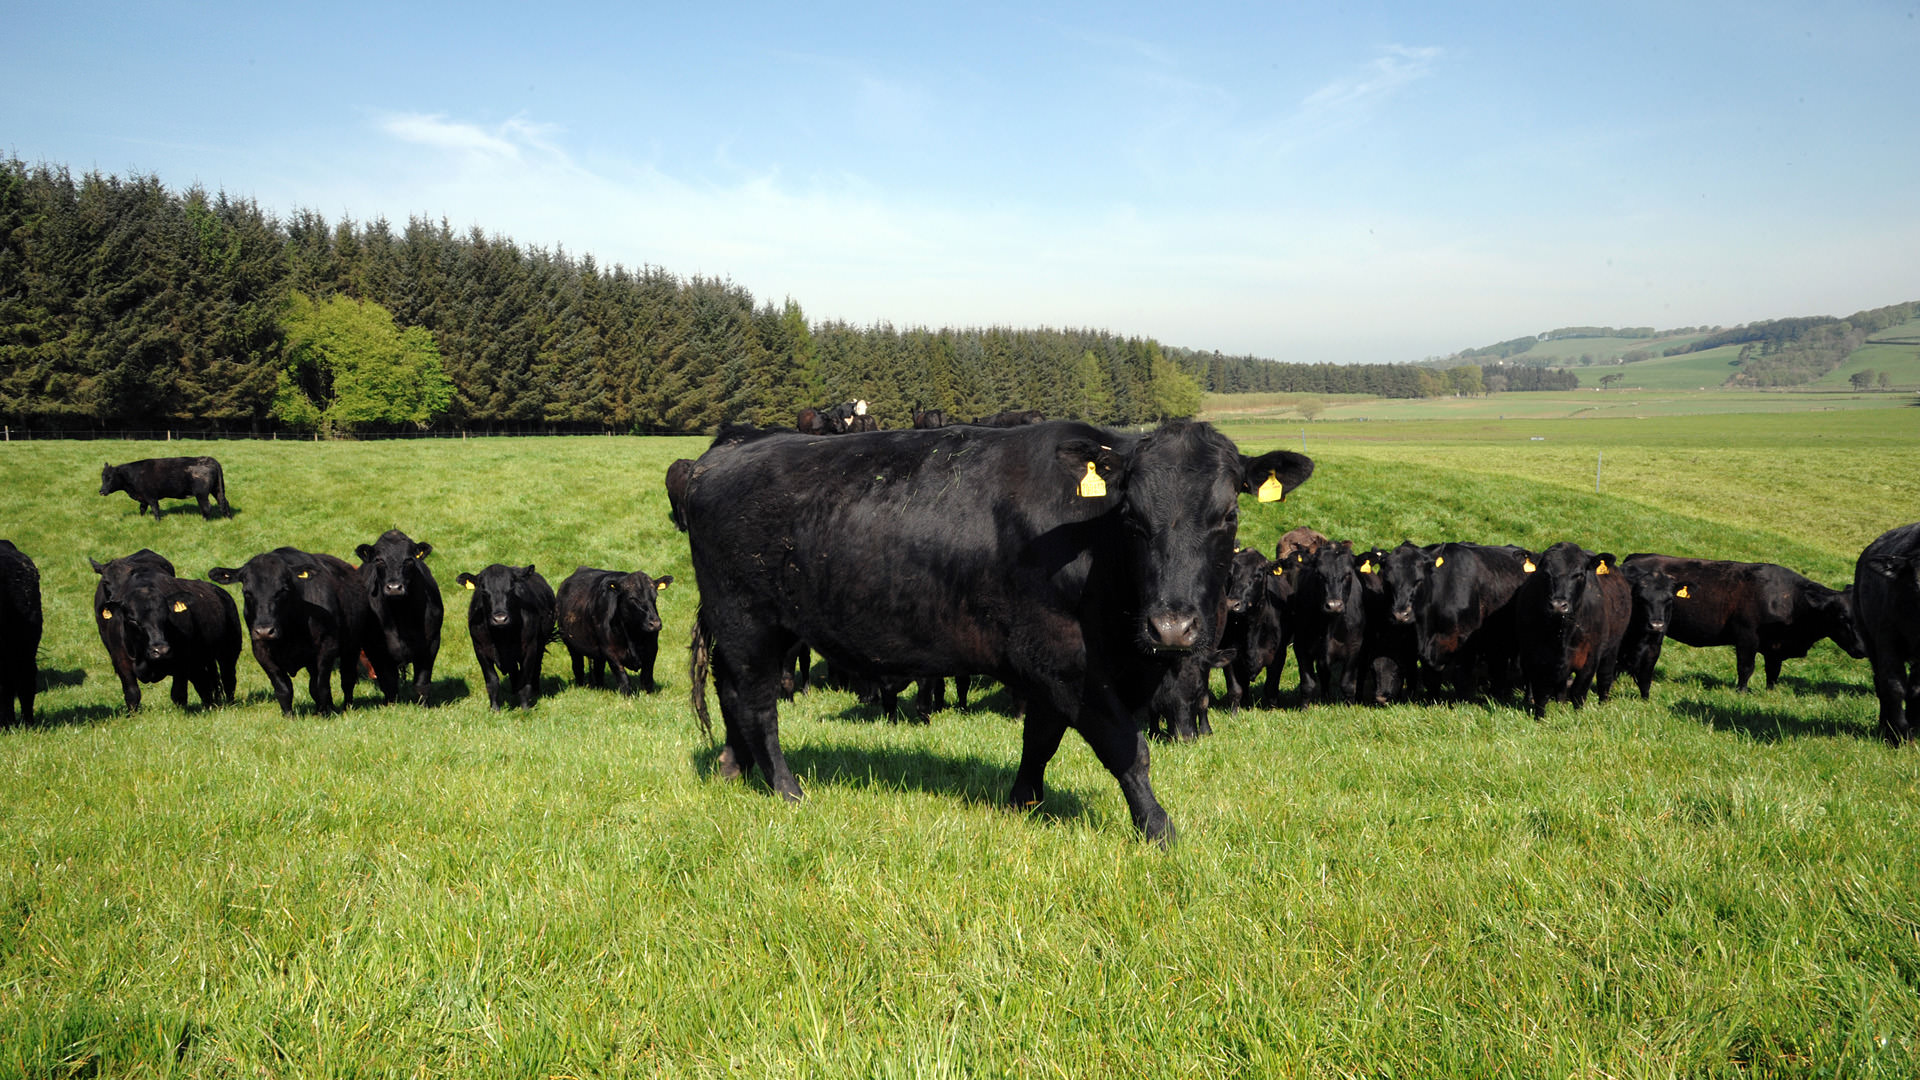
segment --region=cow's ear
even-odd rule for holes
[[[431,544],[426,542],[419,542],[414,545],[412,554],[415,559],[420,559],[424,558],[431,553],[432,549]]]
[[[535,564],[529,564],[518,571],[521,576],[530,577],[535,573]]]
[[[221,585],[232,585],[238,580],[238,572],[237,568],[215,567],[208,572],[208,579]]]
[[[120,616],[122,609],[118,601],[109,600],[97,612],[98,618],[102,620],[112,620]]]
[[[476,577],[466,572],[460,572],[456,578],[456,582],[468,590],[475,590]]]
[[[192,595],[184,592],[178,592],[169,597],[169,609],[176,614],[188,613],[191,600],[193,599]]]
[[[620,578],[608,578],[606,581],[606,588],[610,591],[618,591]]]
[[[1589,558],[1589,568],[1597,575],[1603,576],[1612,573],[1616,558],[1612,553],[1602,553]]]
[[[364,562],[371,560],[375,554],[375,548],[370,544],[363,543],[356,546],[355,551],[356,555]]]
[[[1676,586],[1673,596],[1678,599],[1691,599],[1688,585],[1683,583]]]
[[[1353,549],[1353,541],[1349,540],[1345,540],[1339,541],[1337,545],[1342,552],[1351,556]]]
[[[1239,491],[1255,493],[1261,502],[1282,501],[1286,494],[1308,480],[1314,469],[1314,462],[1307,456],[1289,451],[1272,451],[1257,457],[1239,456],[1241,476]]]
[[[654,579],[657,592],[665,590],[674,580],[671,575],[667,575]]]
[[[107,564],[103,564],[89,556],[88,560],[92,568],[96,574],[103,574]]]
[[[1062,468],[1073,486],[1072,490],[1081,498],[1103,498],[1109,494],[1110,487],[1124,483],[1127,458],[1109,446],[1087,439],[1069,439],[1058,444],[1056,452]]]

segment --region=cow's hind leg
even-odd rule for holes
[[[1736,662],[1737,680],[1736,691],[1741,692],[1747,692],[1754,668],[1755,649],[1745,646],[1736,646]]]
[[[204,520],[213,520],[212,508],[208,496],[205,494],[196,495],[197,504]]]
[[[728,730],[728,744],[738,755],[742,750],[759,770],[771,788],[788,800],[799,801],[804,795],[784,756],[779,742],[777,710],[778,668],[763,665],[767,670],[738,669],[716,680],[716,690]],[[751,650],[735,648],[721,662]],[[747,761],[737,761],[743,767]]]
[[[1769,691],[1775,689],[1779,680],[1784,657],[1773,655],[1763,655],[1766,678],[1766,686]]]
[[[1904,660],[1874,656],[1873,661],[1875,691],[1878,698],[1881,733],[1888,743],[1896,746],[1913,737],[1907,708],[1920,687],[1910,681],[1908,665]]]

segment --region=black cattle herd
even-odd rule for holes
[[[1150,785],[1147,734],[1183,739],[1209,733],[1210,672],[1223,669],[1225,707],[1277,706],[1289,647],[1298,666],[1297,704],[1514,698],[1542,717],[1551,701],[1605,700],[1623,674],[1647,697],[1664,639],[1735,649],[1738,688],[1745,692],[1759,656],[1771,690],[1782,665],[1824,638],[1871,662],[1883,736],[1897,744],[1911,737],[1920,685],[1920,522],[1889,530],[1861,552],[1851,586],[1835,591],[1779,565],[1636,554],[1621,558],[1564,541],[1543,550],[1460,542],[1368,548],[1302,527],[1285,534],[1273,554],[1235,546],[1241,494],[1276,502],[1312,475],[1312,460],[1284,450],[1248,457],[1208,424],[1175,420],[1141,434],[1009,411],[962,425],[916,407],[912,430],[879,430],[862,401],[801,411],[794,430],[726,427],[700,459],[675,461],[665,474],[672,522],[687,535],[700,601],[690,646],[691,704],[704,726],[711,677],[726,730],[716,769],[734,778],[755,770],[782,796],[802,797],[779,743],[776,702],[806,687],[811,652],[843,683],[868,691],[894,716],[898,692],[919,680],[922,716],[944,698],[944,679],[997,678],[1023,718],[1022,751],[1010,801],[1028,807],[1044,798],[1044,772],[1067,728],[1077,729],[1118,782],[1137,827],[1158,840],[1174,832]],[[444,609],[426,544],[394,529],[355,550],[359,563],[283,546],[193,580],[150,549],[93,564],[95,623],[130,710],[140,706],[141,685],[171,678],[174,703],[232,701],[243,630],[284,714],[292,715],[294,675],[305,669],[313,703],[331,711],[334,672],[345,703],[369,676],[385,701],[429,702]],[[554,590],[533,566],[493,565],[455,579],[471,593],[467,622],[492,709],[535,704],[546,647],[564,642],[576,681],[653,692],[660,620],[655,597],[673,578],[580,566]],[[10,541],[0,540],[0,722],[32,721],[42,617],[37,568]],[[200,456],[105,466],[100,494],[124,491],[159,518],[161,498],[196,498],[204,516],[229,511],[220,463]],[[242,615],[223,584],[241,587]]]

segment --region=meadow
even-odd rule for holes
[[[1113,781],[1069,734],[1035,813],[1004,810],[1021,736],[997,691],[920,724],[888,724],[847,694],[817,689],[783,711],[783,743],[809,797],[795,806],[711,776],[716,751],[692,721],[683,646],[697,601],[684,538],[668,524],[661,474],[704,440],[581,437],[348,443],[12,443],[0,445],[1,531],[39,562],[47,612],[41,725],[0,736],[0,1076],[1179,1075],[1914,1076],[1920,1064],[1920,754],[1880,741],[1866,666],[1823,643],[1771,692],[1733,693],[1731,651],[1668,646],[1650,702],[1629,696],[1534,721],[1513,702],[1215,712],[1211,739],[1153,747],[1155,786],[1182,835],[1169,852],[1138,840]],[[1268,547],[1295,524],[1365,541],[1465,539],[1780,561],[1838,587],[1868,539],[1919,517],[1920,428],[1910,410],[1525,420],[1418,418],[1305,424],[1316,477],[1281,504],[1242,503],[1242,542]],[[241,656],[238,704],[179,710],[154,687],[129,717],[89,617],[95,559],[152,546],[190,576],[284,543],[343,555],[394,525],[425,541],[449,609],[432,708],[357,705],[282,719],[250,654]],[[487,710],[455,573],[530,561],[555,584],[578,564],[664,573],[661,693],[633,698],[571,685],[562,646],[548,651],[547,694],[530,712]],[[202,451],[222,458],[237,516],[205,523],[182,502],[159,523],[96,491],[100,461]],[[1252,415],[1222,422],[1246,451],[1300,444],[1301,423]]]

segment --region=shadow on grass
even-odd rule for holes
[[[1874,693],[1870,683],[1849,682],[1832,679],[1806,678],[1783,673],[1780,681],[1781,687],[1800,695],[1832,698],[1859,695],[1870,696]]]
[[[81,686],[86,682],[87,674],[86,669],[59,670],[51,669],[40,669],[38,690],[42,692],[58,688],[64,688]]]
[[[1877,738],[1875,727],[1862,723],[1850,723],[1821,718],[1810,719],[1762,700],[1743,700],[1729,706],[1693,699],[1682,699],[1671,702],[1670,707],[1675,714],[1710,725],[1717,731],[1742,733],[1758,742],[1771,743],[1792,738],[1815,737]]]
[[[33,728],[75,727],[96,725],[115,717],[125,715],[124,709],[118,704],[93,703],[53,708],[47,708],[37,703],[34,712]]]
[[[1012,765],[969,755],[958,757],[935,754],[922,749],[812,746],[786,749],[787,761],[804,789],[813,784],[912,791],[959,799],[962,803],[999,808],[1007,807],[1016,771]],[[1084,800],[1076,792],[1050,786],[1042,805],[1031,811],[1035,817],[1054,822],[1080,819],[1087,812]],[[695,770],[703,779],[715,780],[719,746],[699,748],[693,755]],[[756,770],[750,783],[761,793],[770,791]]]

